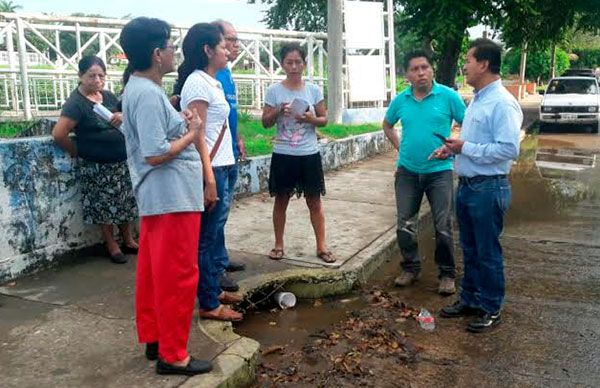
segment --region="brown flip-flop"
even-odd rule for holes
[[[333,263],[337,260],[336,259],[331,251],[320,251],[322,252],[317,252],[317,257],[327,263]]]
[[[285,257],[284,250],[282,249],[276,248],[274,248],[269,252],[268,257],[273,260],[280,260],[284,258]]]

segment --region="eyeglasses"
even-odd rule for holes
[[[177,45],[173,44],[168,44],[163,47],[159,47],[159,49],[164,50],[169,49],[173,49],[171,50],[176,51],[178,49]]]
[[[227,41],[236,44],[234,43],[239,43],[239,38],[234,36],[227,36],[223,38]]]

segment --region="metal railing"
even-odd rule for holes
[[[77,63],[83,55],[98,55],[107,65],[106,88],[118,94],[122,88],[121,79],[124,66],[122,62],[123,51],[118,42],[121,29],[128,20],[73,17],[64,17],[15,13],[0,13],[0,44],[6,52],[7,67],[0,65],[0,109],[5,116],[22,116],[27,119],[56,113],[77,84]],[[232,65],[238,91],[239,107],[259,110],[262,106],[265,87],[285,77],[277,56],[277,50],[283,43],[296,42],[305,47],[307,52],[307,78],[326,88],[326,62],[327,54],[325,48],[326,34],[272,30],[239,30],[240,53]],[[183,26],[172,26],[172,37],[175,43],[179,46],[189,27]],[[165,89],[169,92],[172,88],[176,74],[170,74],[165,77]],[[30,63],[34,56],[36,63]]]

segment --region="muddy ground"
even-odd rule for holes
[[[238,331],[259,341],[262,345],[261,365],[256,387],[288,386],[293,387],[531,387],[600,387],[600,235],[600,199],[588,197],[577,202],[561,199],[546,181],[531,175],[512,176],[514,198],[503,237],[507,283],[507,296],[503,314],[503,323],[490,333],[474,334],[466,332],[467,319],[445,320],[437,317],[440,308],[454,301],[454,297],[442,297],[436,294],[437,282],[432,252],[431,229],[423,226],[421,250],[424,260],[423,276],[418,283],[407,289],[393,288],[393,279],[397,274],[400,257],[392,257],[368,285],[352,294],[335,300],[304,301],[295,310],[279,311],[275,309],[251,313]],[[423,331],[414,318],[421,307],[437,314],[435,331]],[[460,250],[457,246],[459,278],[462,272]]]

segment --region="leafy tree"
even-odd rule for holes
[[[531,50],[527,57],[526,78],[538,81],[545,80],[549,78],[550,71],[552,64],[551,56],[552,52],[552,48]],[[516,48],[508,51],[505,56],[502,70],[503,74],[518,74],[519,72],[521,54],[520,49]],[[559,75],[570,67],[569,54],[564,50],[557,47],[556,54],[556,74]]]
[[[277,29],[287,29],[299,31],[306,31],[319,32],[326,31],[327,13],[327,0],[296,0],[292,1],[286,0],[248,0],[248,2],[253,4],[259,2],[270,5],[263,20],[270,28]]]
[[[11,13],[15,12],[20,9],[22,9],[22,6],[14,3],[10,0],[6,1],[7,0],[0,0],[0,12],[4,12]]]

